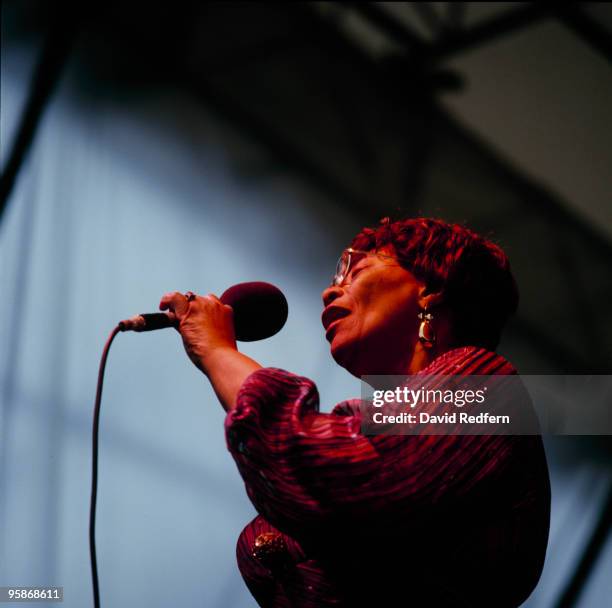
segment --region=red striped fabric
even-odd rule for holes
[[[320,414],[317,389],[312,381],[278,369],[261,369],[251,375],[240,389],[236,408],[226,416],[227,444],[259,516],[244,529],[237,546],[238,564],[246,583],[260,605],[273,607],[406,605],[467,606],[518,606],[531,592],[541,573],[548,535],[550,491],[546,461],[540,436],[361,436],[358,399],[339,403],[331,414]],[[476,347],[464,347],[445,353],[420,373],[465,375],[512,374],[517,372],[503,357]],[[284,543],[273,560],[254,554],[254,543],[268,533],[277,535]]]

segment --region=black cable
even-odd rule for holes
[[[95,539],[95,527],[98,471],[98,442],[100,410],[105,366],[110,347],[116,335],[122,329],[118,326],[114,328],[106,342],[101,359],[99,369],[93,419],[92,444],[92,476],[90,506],[89,539],[94,602],[94,608],[100,608],[100,600]]]

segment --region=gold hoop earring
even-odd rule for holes
[[[432,314],[427,312],[427,307],[423,311],[419,312],[417,316],[421,322],[419,328],[418,337],[423,346],[428,349],[433,347],[436,341],[436,337],[435,332],[431,323],[434,317]]]

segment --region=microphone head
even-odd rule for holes
[[[272,284],[264,282],[247,282],[234,285],[226,290],[220,298],[223,303],[232,306],[234,313],[234,325],[236,339],[240,341],[255,341],[270,337],[278,332],[285,324],[288,314],[288,305],[284,294]]]

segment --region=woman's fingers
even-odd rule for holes
[[[189,307],[189,302],[186,296],[179,292],[168,292],[162,297],[159,306],[160,310],[168,310],[180,319],[185,315]]]
[[[229,305],[224,303],[219,297],[212,293],[208,293],[205,297],[210,299],[212,301],[220,305],[225,309],[233,312],[233,308]]]
[[[233,320],[233,311],[231,307],[224,304],[214,293],[201,296],[190,293],[168,292],[161,299],[159,308],[178,321],[177,329],[181,335],[186,352],[194,364],[205,373],[213,352],[223,349],[236,349]]]

